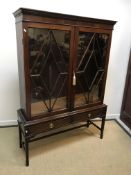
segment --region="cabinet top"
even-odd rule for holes
[[[38,10],[31,9],[25,8],[20,8],[13,13],[15,17],[17,17],[23,15],[27,15],[40,16],[42,17],[59,19],[61,18],[67,20],[78,21],[92,23],[98,23],[110,25],[114,25],[116,22],[117,21],[108,20],[100,19],[85,17],[70,15],[58,13],[51,12]]]

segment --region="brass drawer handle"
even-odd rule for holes
[[[91,114],[88,114],[89,119],[91,116]]]
[[[50,129],[54,128],[54,124],[52,123],[50,123],[49,126]]]

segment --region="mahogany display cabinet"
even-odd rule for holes
[[[21,8],[14,12],[16,23],[17,47],[20,94],[20,103],[21,107],[18,111],[19,140],[20,146],[24,148],[26,155],[26,166],[29,166],[29,142],[33,141],[67,131],[73,129],[85,126],[88,127],[91,123],[100,130],[100,138],[103,138],[104,126],[107,106],[103,102],[106,79],[111,41],[112,32],[115,21],[104,20],[56,13],[22,8]],[[101,126],[97,126],[92,120],[98,118],[101,120]]]

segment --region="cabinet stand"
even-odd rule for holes
[[[95,126],[96,128],[100,130],[100,137],[102,140],[103,136],[105,121],[105,116],[101,116],[101,127],[100,127],[94,123],[94,122],[89,119],[84,123],[86,124],[81,124],[77,126],[66,129],[59,131],[55,132],[55,130],[53,133],[40,136],[39,137],[36,133],[36,135],[31,134],[33,133],[28,133],[27,126],[30,127],[28,123],[28,122],[23,121],[24,116],[21,110],[16,111],[18,112],[18,121],[19,137],[19,147],[24,149],[25,153],[25,159],[26,157],[25,165],[28,166],[29,166],[29,143],[35,141],[46,138],[52,136],[63,133],[69,131],[83,127],[89,127],[91,124]]]

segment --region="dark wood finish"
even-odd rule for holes
[[[82,127],[88,127],[92,124],[93,125],[100,130],[100,137],[102,140],[103,136],[104,128],[106,112],[107,106],[105,105],[101,106],[98,106],[97,109],[91,109],[91,111],[84,111],[83,114],[79,112],[77,114],[77,110],[74,114],[72,113],[64,114],[65,116],[60,115],[62,116],[58,119],[54,119],[49,121],[48,120],[50,119],[44,119],[48,121],[42,122],[44,121],[41,119],[37,120],[36,123],[33,121],[25,121],[25,117],[21,109],[17,111],[18,115],[19,137],[20,135],[19,140],[20,148],[23,146],[24,149],[26,154],[26,166],[29,166],[29,143],[41,139],[68,131]],[[102,118],[102,119],[101,128],[92,121],[92,119],[96,118]],[[60,127],[65,127],[60,130],[56,130],[59,128],[62,128]],[[73,125],[77,123],[80,125],[75,126]],[[66,126],[70,126],[70,128],[65,128]],[[59,116],[54,116],[54,118],[58,118],[58,117]],[[51,132],[53,129],[53,133]],[[24,142],[23,140],[22,138],[24,138]],[[101,110],[98,109],[100,108]],[[83,123],[84,121],[84,125]]]
[[[73,25],[78,25],[78,27],[81,23],[83,27],[83,23],[84,24],[87,26],[102,28],[113,29],[113,25],[117,22],[115,21],[105,20],[101,19],[97,19],[84,17],[69,15],[65,14],[55,13],[44,11],[37,10],[31,9],[21,8],[14,12],[14,16],[17,18],[16,22],[23,21],[32,22],[32,21],[40,23],[40,22],[43,23],[43,18],[45,23],[50,23],[55,22],[55,24],[66,24],[71,25],[69,24],[73,23]]]
[[[25,78],[24,74],[25,75],[24,65],[24,61],[23,57],[24,59],[23,46],[23,34],[22,27],[22,23],[19,23],[16,27],[17,43],[17,54],[18,62],[19,78],[19,87],[21,87],[20,90],[20,102],[21,108],[25,110],[25,111],[27,110],[26,101],[26,91]]]
[[[103,135],[107,106],[103,102],[109,56],[111,42],[111,38],[113,27],[116,22],[114,21],[105,20],[61,14],[30,9],[20,8],[14,14],[16,20],[16,24],[18,59],[20,86],[20,93],[21,107],[18,111],[19,141],[20,147],[24,147],[26,155],[26,166],[29,166],[29,142],[36,141],[36,140],[64,132],[73,129],[84,126],[88,127],[92,124],[100,130],[100,138],[103,139]],[[97,126],[92,120],[96,118],[101,118],[101,127]],[[78,77],[74,74],[80,74],[80,87],[76,88],[76,78],[78,82]],[[80,62],[80,70],[77,70],[77,60],[79,56]],[[76,99],[77,97],[77,102],[82,101],[82,104],[75,106]],[[91,77],[86,78],[91,72]],[[67,106],[62,106],[65,102]],[[52,80],[54,84],[52,88]],[[85,32],[82,35],[81,32]]]
[[[121,113],[120,118],[131,130],[131,50],[130,53],[128,68],[127,71],[126,80],[124,92],[122,105],[121,109]]]

